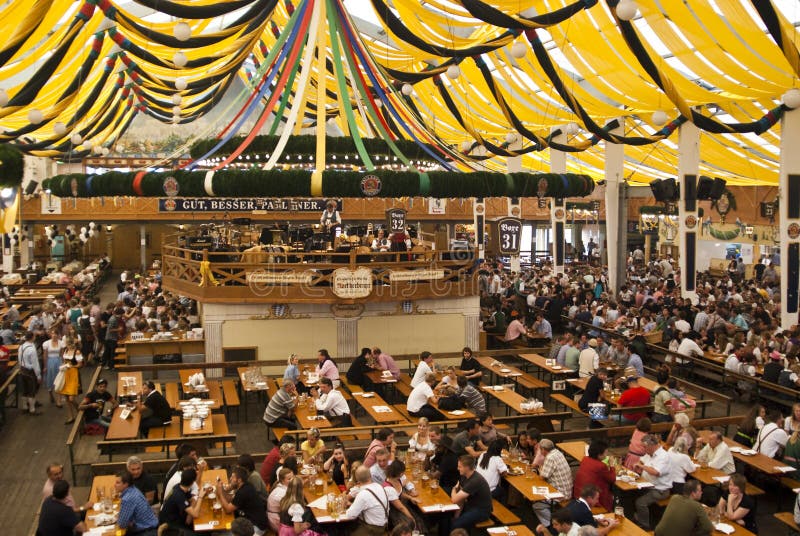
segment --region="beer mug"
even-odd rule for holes
[[[616,520],[621,524],[625,517],[624,512],[624,507],[622,506],[616,506],[614,509],[614,515]]]

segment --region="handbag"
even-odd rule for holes
[[[64,387],[66,379],[65,374],[65,370],[69,367],[62,365],[59,370],[59,371],[54,380],[54,391],[60,392]]]

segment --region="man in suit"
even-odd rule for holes
[[[141,413],[140,429],[143,437],[147,437],[150,428],[163,426],[171,420],[172,409],[167,401],[161,393],[155,389],[155,384],[151,381],[147,381],[142,389],[142,393],[138,408]]]
[[[593,517],[592,509],[599,504],[600,491],[595,484],[587,484],[581,489],[579,498],[571,501],[566,508],[571,514],[573,522],[581,526],[590,525],[596,528],[596,534],[599,536],[605,536],[620,523],[614,518],[603,518],[599,520]],[[552,534],[556,535],[552,526],[550,528]]]

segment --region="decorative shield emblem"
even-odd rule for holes
[[[798,238],[799,235],[800,237],[800,224],[799,224],[795,222],[789,225],[787,229],[787,233],[789,237],[789,238],[794,239]]]
[[[164,208],[168,211],[173,211],[175,210],[177,205],[175,201],[172,199],[168,199],[164,201]]]
[[[402,307],[403,313],[407,314],[411,314],[413,311],[413,302],[409,300],[406,300],[402,302]]]
[[[519,217],[520,213],[520,208],[517,206],[513,206],[511,209],[511,215],[515,217]]]
[[[483,205],[481,204],[476,204],[474,207],[474,212],[478,214],[483,214],[483,213],[485,209]]]
[[[180,187],[178,182],[173,176],[169,176],[164,180],[163,185],[163,190],[165,194],[169,197],[174,197],[178,195]]]
[[[691,214],[686,217],[685,222],[687,229],[694,229],[697,223],[697,219],[695,215]]]
[[[380,193],[382,185],[381,179],[375,175],[368,175],[363,177],[360,183],[360,187],[363,194],[368,197],[373,197]]]
[[[563,208],[558,208],[554,211],[554,215],[555,219],[559,219],[560,220],[564,218],[565,216],[565,212]]]

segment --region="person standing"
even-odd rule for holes
[[[53,485],[53,494],[44,500],[41,507],[37,535],[48,536],[71,536],[76,533],[82,533],[87,530],[86,526],[72,507],[66,503],[70,486],[65,480],[58,480]]]
[[[590,377],[599,366],[599,355],[596,349],[598,345],[598,342],[596,338],[591,338],[588,342],[588,347],[580,351],[578,360],[579,370],[579,377]]]
[[[336,230],[341,227],[342,220],[335,201],[331,200],[326,203],[326,208],[323,212],[320,218],[320,223],[323,227],[324,232],[328,233],[330,242],[333,244],[336,237]]]
[[[120,496],[120,508],[117,525],[121,528],[126,530],[126,534],[134,534],[138,536],[157,536],[158,520],[146,498],[133,484],[133,476],[126,470],[117,473],[114,488]]]
[[[710,535],[713,531],[713,526],[703,506],[699,501],[702,495],[702,487],[699,481],[690,478],[684,485],[682,494],[676,494],[672,496],[662,517],[655,529],[655,536],[691,535],[702,536]]]
[[[42,375],[37,352],[34,342],[34,334],[31,330],[25,333],[25,341],[20,347],[18,351],[20,362],[21,393],[28,406],[27,410],[30,415],[40,415],[43,413],[35,408],[39,404],[35,399],[38,388],[42,381]]]
[[[45,385],[49,394],[51,403],[58,407],[62,407],[62,403],[60,395],[56,398],[54,383],[62,364],[61,356],[63,348],[60,335],[56,329],[50,331],[50,338],[42,343],[42,350],[45,373]]]
[[[108,320],[105,330],[105,334],[103,360],[103,365],[109,370],[114,370],[115,362],[114,363],[117,345],[123,329],[123,323],[121,319],[124,312],[122,308],[117,307],[113,311]]]

